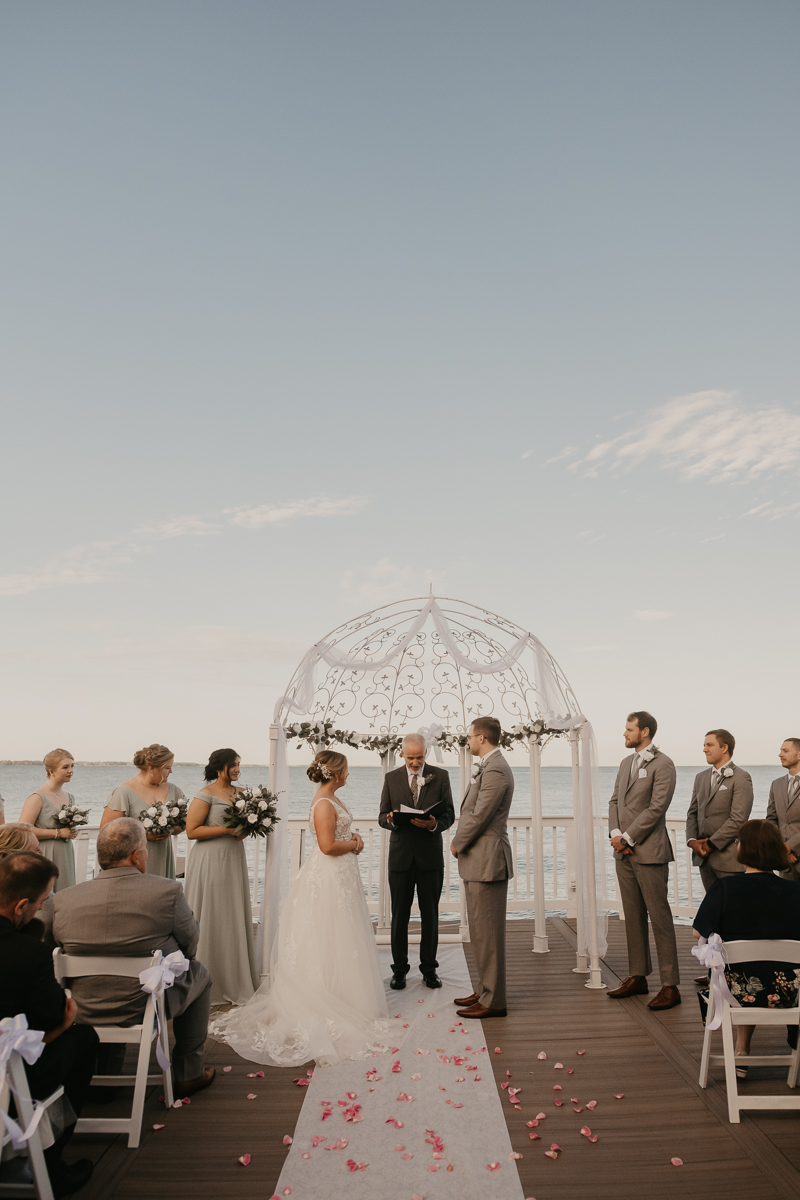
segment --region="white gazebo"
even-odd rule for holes
[[[276,706],[270,733],[270,789],[279,792],[281,821],[268,843],[262,919],[262,961],[267,969],[281,898],[288,884],[288,858],[285,845],[288,810],[287,736],[307,741],[313,752],[322,746],[339,744],[378,752],[384,772],[392,768],[404,733],[421,732],[439,760],[443,751],[458,754],[462,797],[470,779],[471,757],[466,741],[467,726],[479,715],[499,718],[505,747],[525,746],[530,764],[535,929],[532,952],[547,953],[541,777],[541,751],[552,738],[567,737],[571,747],[576,860],[577,972],[588,974],[587,988],[601,988],[600,958],[605,951],[607,912],[603,825],[599,809],[598,779],[593,733],[560,666],[537,637],[504,618],[470,603],[431,595],[382,606],[341,625],[308,650]],[[388,835],[381,830],[378,939],[388,939],[390,919],[387,871]],[[462,888],[461,928],[452,940],[469,940]]]

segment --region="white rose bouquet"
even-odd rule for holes
[[[223,816],[226,827],[234,829],[238,835],[252,837],[266,837],[271,833],[280,819],[277,815],[278,797],[266,789],[262,784],[255,789],[243,788],[238,791],[236,797],[224,811]]]
[[[140,812],[139,818],[148,834],[159,836],[173,835],[183,832],[185,828],[188,808],[188,801],[184,798],[178,798],[173,802],[157,801]]]
[[[88,820],[89,808],[83,809],[74,804],[67,803],[61,806],[55,815],[54,821],[57,828],[75,829],[88,824]]]

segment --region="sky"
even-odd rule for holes
[[[558,659],[597,731],[603,764],[619,761],[626,712],[645,707],[659,718],[658,744],[680,764],[699,763],[706,729],[731,729],[740,763],[774,763],[783,737],[800,735],[797,642],[800,427],[797,240],[800,10],[796,3],[450,0],[40,2],[0,7],[1,351],[0,759],[37,759],[57,744],[84,760],[128,759],[141,744],[164,742],[181,761],[202,761],[218,745],[234,745],[246,761],[265,762],[273,706],[307,647],[340,623],[376,605],[434,591],[492,609],[537,635]]]

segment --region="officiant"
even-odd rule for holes
[[[427,987],[436,988],[443,986],[437,974],[438,908],[444,880],[444,865],[442,832],[453,824],[455,816],[448,771],[426,764],[426,740],[422,734],[416,733],[404,737],[402,753],[404,765],[385,774],[379,816],[379,825],[391,831],[388,862],[388,872],[392,909],[391,942],[393,961],[391,987],[396,990],[405,989],[408,970],[408,926],[415,888],[421,917],[420,968]],[[418,817],[404,810],[417,809],[421,813]]]

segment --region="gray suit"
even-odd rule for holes
[[[669,757],[657,750],[654,758],[641,766],[635,778],[630,780],[634,754],[627,756],[620,765],[609,807],[609,831],[617,829],[628,834],[634,845],[632,855],[615,852],[616,870],[625,919],[630,975],[647,976],[652,970],[648,930],[648,914],[656,943],[661,984],[675,987],[679,981],[678,957],[674,924],[668,898],[669,864],[674,858],[672,846],[666,826],[666,814],[674,794],[676,779],[675,765]]]
[[[175,1039],[173,1062],[175,1078],[183,1082],[196,1078],[203,1071],[203,1053],[208,1024],[211,981],[207,968],[193,957],[197,948],[199,929],[179,883],[161,876],[141,874],[134,866],[123,866],[101,871],[98,877],[60,892],[54,897],[53,938],[67,955],[145,957],[160,949],[165,956],[179,949],[190,961],[189,969],[165,993],[167,1013],[172,1020]],[[92,976],[73,980],[69,985],[78,1006],[78,1020],[83,1023],[131,1025],[141,1020],[147,998],[136,979],[111,976]]]
[[[783,839],[791,848],[794,853],[800,856],[800,795],[789,804],[788,799],[788,775],[784,775],[771,783],[766,819],[777,825]],[[787,871],[780,873],[786,878],[800,882],[800,862],[790,865]]]
[[[753,787],[750,775],[731,761],[723,767],[723,771],[732,770],[733,774],[713,783],[713,771],[710,767],[696,775],[686,825],[686,841],[708,839],[712,852],[706,857],[693,851],[692,863],[699,867],[704,889],[708,890],[717,878],[743,872],[745,868],[737,860],[737,837],[739,829],[749,819],[753,803]]]
[[[513,875],[513,860],[507,832],[507,822],[514,791],[514,780],[511,767],[498,750],[489,755],[481,772],[473,781],[463,801],[456,834],[451,843],[457,852],[458,869],[465,888],[471,944],[479,980],[476,990],[480,1004],[489,1009],[506,1009],[506,967],[505,962],[506,912],[508,881]]]

